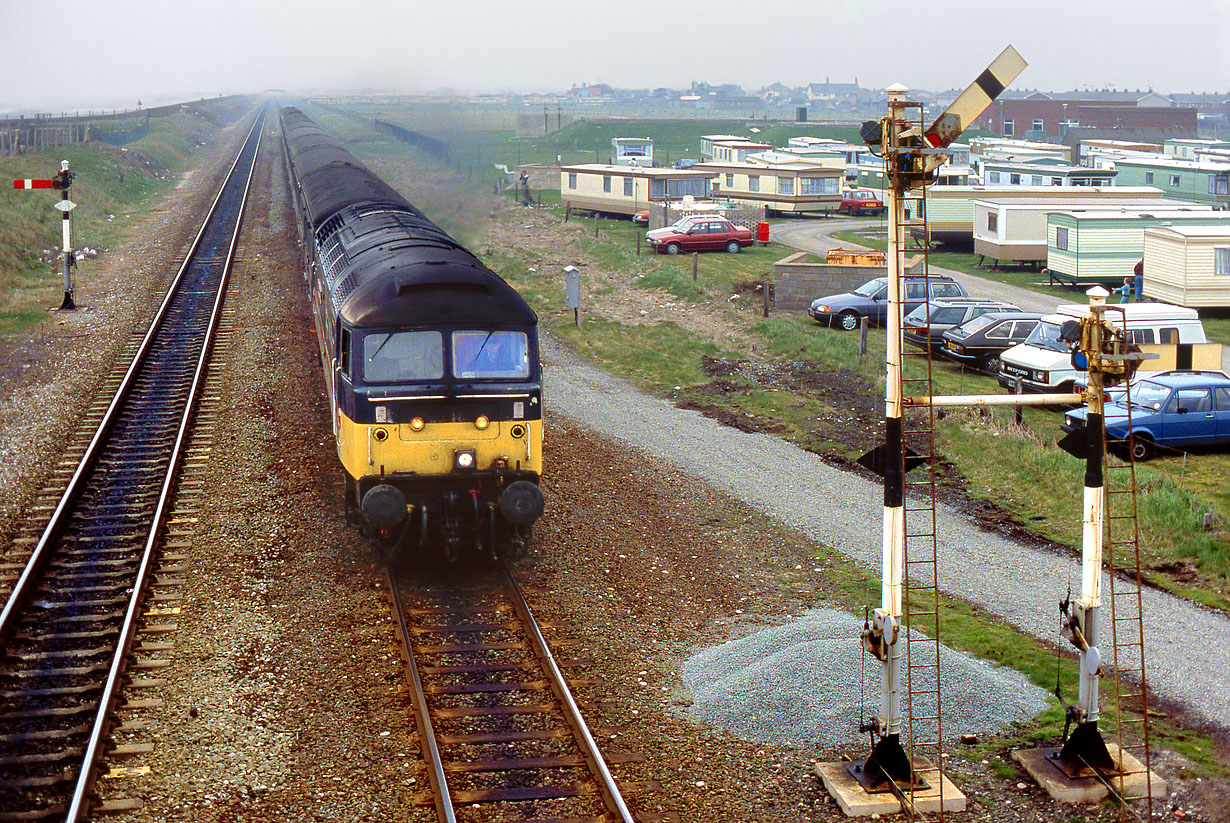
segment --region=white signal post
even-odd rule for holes
[[[71,241],[71,212],[77,205],[69,199],[69,189],[75,174],[70,171],[70,162],[64,159],[59,173],[50,179],[13,179],[13,189],[60,189],[62,196],[54,207],[62,213],[62,232],[64,299],[58,310],[64,311],[77,309],[73,297],[73,288],[71,276],[71,268],[74,263]]]

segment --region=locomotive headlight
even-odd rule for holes
[[[490,423],[489,418],[484,415],[479,415],[476,419],[474,424],[477,429],[484,430],[488,427]]]
[[[455,453],[455,469],[462,470],[471,470],[475,467],[476,455],[474,450],[460,450]]]
[[[417,432],[423,430],[425,426],[425,423],[423,419],[419,417],[415,417],[410,422],[410,426],[412,430]]]

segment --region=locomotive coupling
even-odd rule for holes
[[[407,499],[401,490],[389,484],[381,484],[373,487],[363,496],[361,507],[364,518],[371,527],[382,530],[387,530],[397,526],[407,517]]]
[[[508,485],[502,493],[499,500],[501,512],[507,521],[517,526],[530,526],[542,515],[545,505],[544,497],[537,484],[525,480],[518,480]]]

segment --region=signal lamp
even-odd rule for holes
[[[423,419],[419,417],[414,417],[410,422],[410,426],[412,430],[417,432],[423,430],[425,426],[425,423]]]
[[[481,415],[476,418],[475,423],[476,428],[480,430],[485,430],[490,424],[489,418],[484,415]]]

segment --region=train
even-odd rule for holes
[[[360,529],[386,559],[440,552],[453,561],[473,555],[511,558],[523,553],[546,503],[541,491],[543,420],[537,315],[520,294],[295,107],[280,111],[282,139],[303,256],[303,265],[344,484],[346,522]]]

